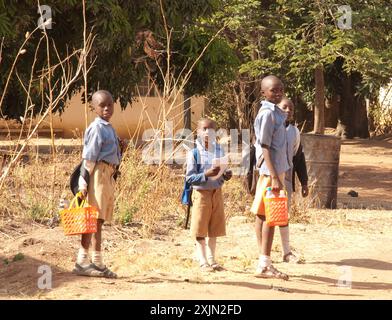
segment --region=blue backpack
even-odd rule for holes
[[[181,199],[181,203],[185,205],[192,206],[191,196],[192,194],[192,188],[191,184],[186,181],[186,176],[185,178],[184,185],[184,189],[182,193]],[[193,148],[192,151],[193,156],[196,162],[197,169],[196,169],[198,173],[199,173],[201,165],[199,164],[198,159],[198,152],[197,148]]]

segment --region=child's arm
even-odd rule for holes
[[[298,177],[300,181],[302,188],[302,194],[305,198],[308,194],[308,177],[306,163],[304,154],[302,146],[302,144],[300,144],[298,149],[297,152],[293,158],[293,170]]]
[[[270,149],[268,145],[263,144],[262,147],[263,152],[264,160],[266,163],[268,170],[269,170],[272,181],[271,182],[271,186],[273,190],[280,190],[284,189],[284,187],[282,181],[280,181],[279,177],[276,171],[273,163],[271,158]]]
[[[93,171],[103,144],[102,140],[99,134],[97,126],[90,129],[92,130],[87,131],[85,137],[83,152],[82,157],[83,159],[81,171],[84,170],[91,176]],[[86,181],[81,174],[78,181],[79,190],[85,198],[87,194],[88,185]]]
[[[220,170],[220,167],[210,168],[212,169],[207,170],[204,172],[198,172],[197,169],[197,165],[192,152],[189,152],[187,156],[187,161],[186,180],[187,182],[192,185],[200,185],[207,181],[209,176],[210,177],[214,176],[218,174]]]
[[[272,189],[283,189],[283,183],[280,181],[271,158],[270,150],[270,146],[272,142],[272,139],[274,127],[274,121],[273,117],[272,112],[265,112],[262,116],[256,119],[255,124],[255,132],[257,139],[257,141],[261,144],[263,157],[269,172],[272,179]]]
[[[89,176],[91,176],[95,166],[96,162],[91,161],[87,160],[83,160],[82,164],[81,173],[81,174],[79,177],[78,184],[78,188],[84,197],[86,197],[88,188],[88,186],[87,182],[84,177],[82,173],[83,172],[82,170],[85,170]]]

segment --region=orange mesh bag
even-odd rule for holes
[[[275,195],[272,197],[264,197],[265,212],[266,218],[266,223],[270,226],[284,226],[288,224],[288,202],[287,193],[285,193],[285,197],[279,197]]]
[[[79,205],[78,200],[79,193],[73,199],[70,204],[69,208],[60,211],[61,223],[63,227],[65,235],[75,235],[93,233],[97,233],[97,226],[98,210],[94,207],[87,204],[84,199]]]

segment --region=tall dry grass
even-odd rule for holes
[[[180,200],[183,184],[182,170],[163,166],[157,171],[157,166],[146,165],[142,160],[140,150],[130,148],[124,155],[120,168],[121,174],[117,180],[114,219],[114,224],[124,226],[141,226],[141,232],[143,236],[150,237],[155,233],[164,232],[163,228],[170,227],[170,222],[174,228],[182,221],[184,213],[180,204]],[[70,175],[81,159],[81,151],[70,154],[56,154],[55,161],[51,155],[45,155],[27,154],[24,160],[19,161],[5,181],[5,187],[0,195],[0,220],[16,220],[26,222],[35,222],[40,224],[51,225],[58,220],[58,207],[60,199],[64,197],[70,201],[73,196],[69,187],[69,181]]]
[[[80,152],[72,154],[57,154],[54,160],[51,155],[39,156],[35,154],[26,154],[24,159],[18,162],[12,171],[7,177],[5,181],[5,188],[1,189],[0,200],[0,217],[5,218],[18,220],[33,221],[39,223],[46,224],[57,215],[58,209],[59,199],[63,196],[70,198],[71,194],[69,187],[69,176],[78,161],[80,157]]]
[[[117,182],[117,193],[115,205],[115,222],[126,226],[134,223],[138,223],[142,225],[142,234],[145,236],[151,236],[152,234],[162,232],[163,221],[171,220],[174,228],[182,217],[182,212],[180,200],[183,184],[182,169],[173,169],[167,166],[160,166],[146,165],[142,160],[141,151],[136,149],[129,149],[125,154],[120,168],[121,174]]]

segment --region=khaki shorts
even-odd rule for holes
[[[267,187],[271,186],[271,178],[270,176],[260,175],[257,183],[254,201],[253,202],[250,211],[251,212],[256,215],[265,215],[264,198],[266,190]],[[280,175],[279,174],[279,179],[283,184],[284,186],[284,181],[285,173],[284,173]]]
[[[97,162],[95,166],[92,174],[90,177],[87,200],[88,204],[97,208],[99,212],[99,216],[98,218],[109,222],[112,220],[114,208],[114,200],[115,182],[113,177],[114,171],[114,167],[108,164],[101,162]]]
[[[226,235],[226,228],[222,190],[220,188],[213,190],[193,190],[192,195],[192,214],[190,231],[193,238],[200,237],[217,237]]]

